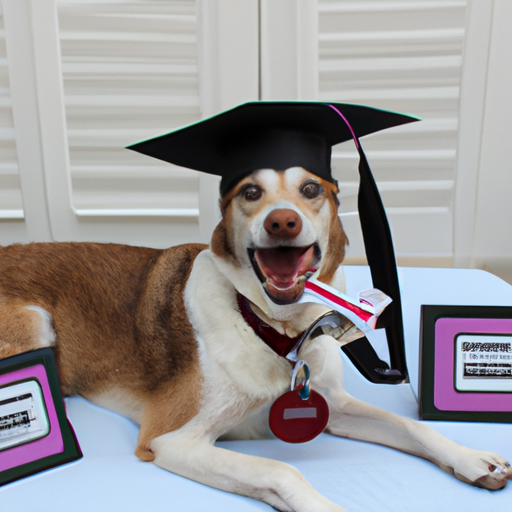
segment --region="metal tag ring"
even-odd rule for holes
[[[294,366],[292,371],[291,380],[291,391],[295,390],[298,373],[301,369],[304,371],[304,375],[303,386],[299,391],[299,395],[303,401],[309,399],[310,393],[310,370],[308,364],[303,360],[299,360]]]

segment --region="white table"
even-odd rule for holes
[[[136,443],[138,428],[128,420],[95,406],[80,398],[66,399],[69,413],[85,456],[79,461],[27,478],[0,488],[0,510],[21,512],[98,511],[184,511],[191,512],[272,510],[267,505],[253,500],[212,489],[166,472],[149,463],[140,462],[133,453]],[[289,445],[277,440],[230,442],[221,443],[225,448],[280,460],[296,466],[319,491],[351,512],[394,512],[510,510],[512,502],[512,483],[504,491],[492,492],[463,484],[428,462],[384,447],[323,434],[312,442],[301,445]],[[495,305],[512,305],[512,286],[485,272],[476,270],[400,268],[399,273],[401,283],[407,354],[411,383],[393,386],[371,384],[361,377],[347,360],[345,366],[345,385],[351,394],[386,409],[417,419],[417,402],[419,319],[421,304]],[[495,451],[512,460],[512,424],[500,424],[460,422],[428,422],[432,427],[453,440],[472,447]],[[347,293],[352,296],[371,285],[368,269],[364,267],[347,267]]]

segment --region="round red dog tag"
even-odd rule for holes
[[[301,387],[299,387],[282,395],[275,401],[270,410],[269,423],[270,428],[276,437],[286,442],[293,443],[300,443],[309,441],[313,439],[323,432],[327,424],[329,416],[329,408],[323,396],[313,390],[310,390],[309,398],[305,400],[301,398],[299,394]]]

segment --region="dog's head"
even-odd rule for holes
[[[305,282],[315,271],[320,270],[319,279],[329,283],[344,257],[347,240],[337,213],[337,186],[297,166],[283,171],[265,169],[254,172],[242,180],[221,199],[222,219],[212,235],[211,246],[218,266],[233,283],[236,289],[264,310],[275,312],[276,307],[295,303],[302,295]]]

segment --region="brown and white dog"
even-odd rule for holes
[[[342,263],[346,238],[337,214],[336,186],[297,167],[284,171],[260,170],[245,178],[221,200],[222,219],[213,235],[210,247],[192,244],[161,250],[106,244],[41,244],[15,245],[0,249],[0,357],[49,346],[55,349],[61,386],[65,394],[79,394],[96,403],[126,415],[141,424],[136,456],[170,471],[208,485],[262,500],[281,511],[310,512],[344,510],[317,493],[294,468],[275,461],[231,452],[213,445],[218,438],[243,439],[269,437],[268,414],[270,406],[290,384],[290,364],[264,344],[242,317],[237,304],[237,292],[248,298],[256,315],[282,333],[296,337],[323,311],[321,306],[294,303],[302,293],[305,280],[317,268],[322,281],[343,288]],[[491,489],[502,488],[512,476],[512,470],[504,457],[459,446],[424,425],[362,403],[346,394],[342,386],[339,342],[324,334],[302,346],[300,356],[312,367],[312,387],[323,394],[330,408],[329,433],[383,444],[428,459],[461,480]]]

